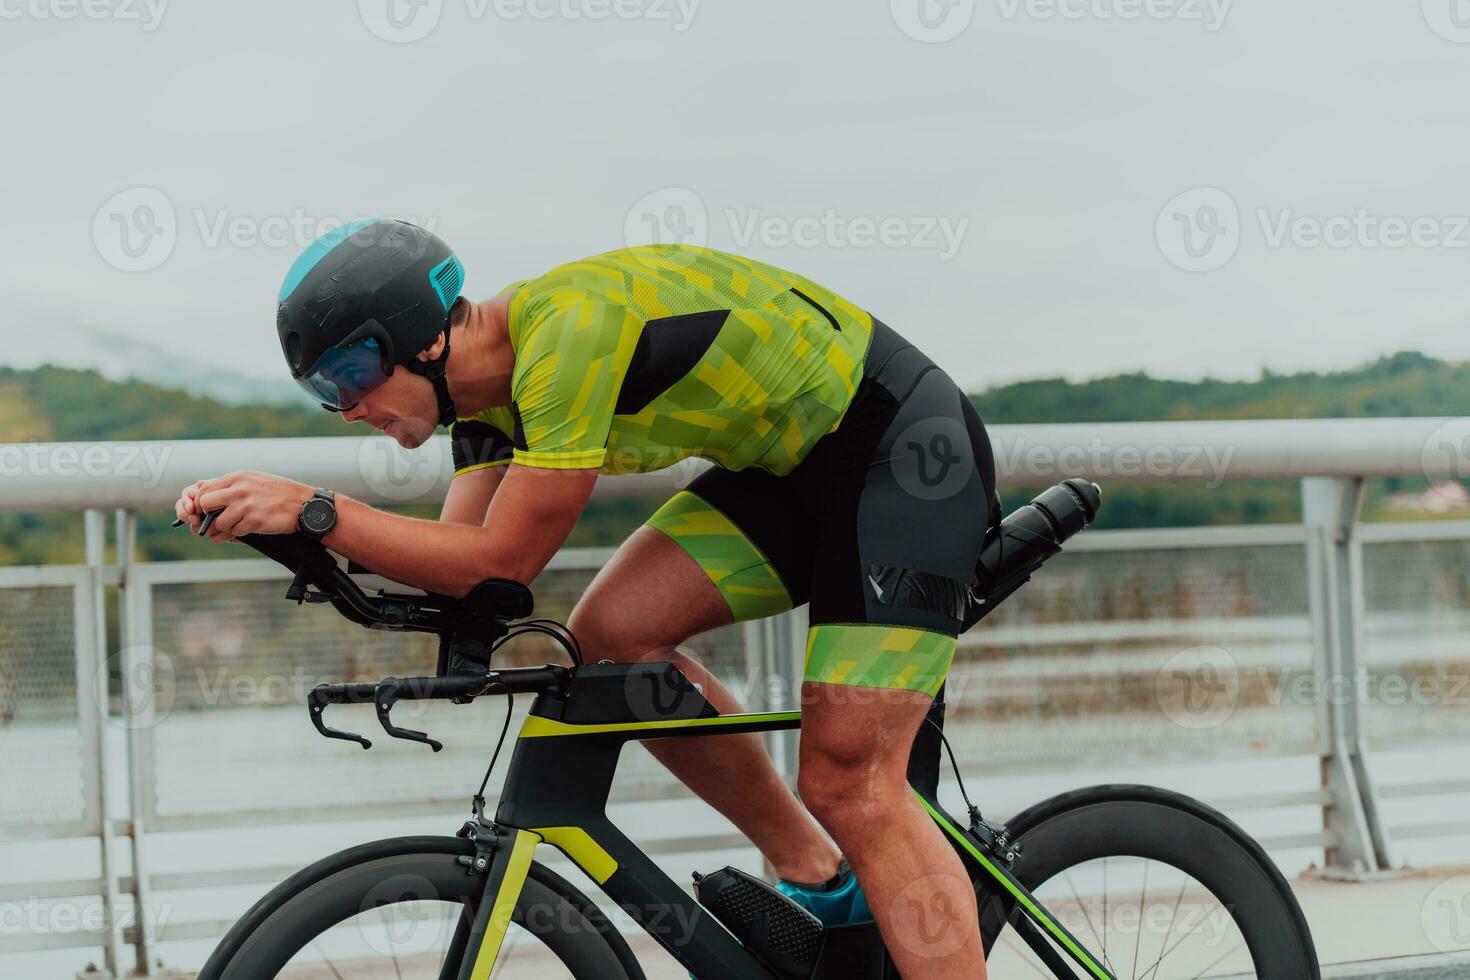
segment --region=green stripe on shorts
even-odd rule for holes
[[[956,638],[946,634],[913,628],[858,624],[824,624],[811,627],[808,632],[804,680],[825,683],[911,690],[934,696],[948,672],[956,649]]]
[[[737,622],[762,618],[790,609],[792,605],[790,597],[774,568],[762,553],[732,521],[693,492],[681,491],[664,504],[646,523],[673,539],[700,565],[723,596]]]

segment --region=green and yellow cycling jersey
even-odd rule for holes
[[[486,410],[454,424],[455,474],[507,463],[556,468],[598,468],[607,473],[648,472],[696,455],[732,471],[755,467],[780,476],[791,472],[820,438],[836,429],[857,388],[873,329],[869,313],[794,272],[722,252],[688,245],[653,245],[607,252],[562,265],[537,278],[514,283],[508,310],[509,335],[515,354],[511,405]]]

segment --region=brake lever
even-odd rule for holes
[[[400,679],[392,677],[384,678],[377,686],[374,699],[375,709],[380,723],[386,732],[393,737],[428,744],[435,753],[443,749],[442,743],[431,737],[425,732],[402,728],[391,722],[391,710],[400,698]]]
[[[376,697],[376,684],[359,684],[330,686],[325,684],[316,685],[308,694],[309,713],[314,727],[325,737],[356,742],[366,749],[371,749],[371,741],[360,735],[330,727],[325,723],[323,715],[325,706],[329,704],[363,703]]]

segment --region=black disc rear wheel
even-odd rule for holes
[[[1022,851],[1012,867],[1018,878],[1100,964],[1120,980],[1184,980],[1188,978],[1254,977],[1260,980],[1319,980],[1320,972],[1307,923],[1286,881],[1259,845],[1221,814],[1183,796],[1149,787],[1103,786],[1061,795],[1019,814],[1009,826]],[[1012,907],[981,882],[982,925],[992,976],[1054,976],[1006,919]],[[1091,976],[1079,965],[1075,977]]]

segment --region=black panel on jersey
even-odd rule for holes
[[[729,310],[713,310],[704,312],[665,317],[647,321],[638,340],[614,408],[615,415],[636,414],[692,370],[709,349],[729,315]]]

